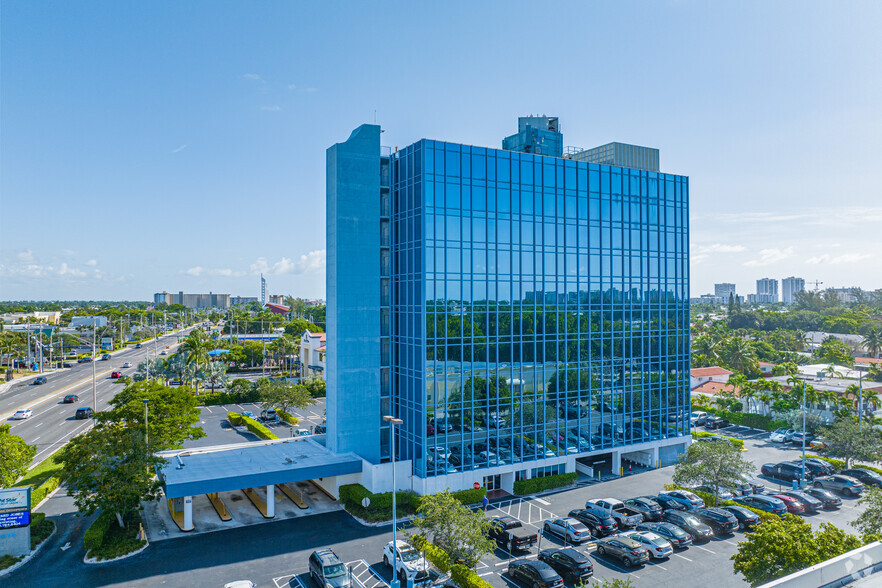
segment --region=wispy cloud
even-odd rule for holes
[[[178,153],[184,150],[189,145],[185,144],[183,144],[178,147],[172,150],[171,153]]]
[[[738,253],[746,251],[746,247],[742,245],[731,245],[716,243],[709,245],[697,245],[692,248],[697,253]]]
[[[182,271],[181,273],[192,276],[197,277],[204,275],[208,276],[231,277],[239,277],[243,276],[247,273],[243,271],[235,271],[230,268],[205,268],[201,266],[195,266]]]
[[[835,256],[828,254],[823,254],[819,256],[809,258],[805,260],[805,264],[816,265],[824,264],[829,265],[836,265],[857,263],[857,262],[872,258],[874,255],[867,253],[851,253]]]
[[[296,259],[283,257],[278,261],[270,265],[266,258],[260,257],[255,263],[251,265],[251,272],[254,274],[262,273],[266,275],[279,275],[292,274],[296,275],[307,274],[312,274],[324,272],[326,267],[326,250],[315,250],[303,255]]]
[[[281,107],[277,105],[264,105],[259,108],[263,111],[268,111],[273,112],[280,111]]]
[[[251,80],[262,81],[261,75],[252,73],[247,73],[242,75],[243,78]]]
[[[92,267],[97,266],[98,263],[96,259],[91,259],[87,261],[86,260],[85,265],[88,266]]]
[[[788,247],[784,249],[774,248],[764,249],[760,251],[760,258],[746,261],[743,265],[752,267],[767,266],[790,258],[794,256],[794,247]]]
[[[288,90],[293,91],[297,89],[297,85],[293,84],[288,84],[287,86]]]

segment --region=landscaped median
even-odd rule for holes
[[[743,440],[713,433],[696,431],[692,431],[691,434],[693,438],[697,440],[703,438],[714,437],[718,437],[729,440],[735,447],[743,451],[745,450],[745,444]]]
[[[264,440],[278,439],[278,436],[273,433],[264,425],[254,419],[235,412],[227,412],[227,420],[234,426],[245,426],[248,430]]]
[[[339,487],[339,499],[350,514],[368,522],[383,522],[392,520],[392,492],[388,492],[376,494],[372,493],[360,484],[348,484]],[[421,495],[408,491],[398,491],[396,495],[396,505],[397,517],[405,517],[413,515],[419,511]],[[486,494],[486,488],[464,490],[452,493],[455,499],[464,505],[479,504]],[[369,501],[368,507],[364,507],[362,503],[366,497]]]
[[[90,563],[97,563],[121,558],[138,552],[147,546],[147,542],[144,536],[140,512],[136,511],[126,515],[123,519],[126,527],[120,527],[115,515],[107,511],[103,511],[93,522],[84,535],[84,544],[86,551],[86,561]]]

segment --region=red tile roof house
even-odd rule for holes
[[[690,374],[690,389],[693,389],[702,384],[711,381],[725,384],[733,373],[727,369],[716,366],[701,368],[692,368]]]
[[[693,397],[697,396],[701,396],[704,403],[712,402],[718,393],[724,391],[728,392],[733,391],[733,387],[726,383],[711,381],[707,381],[690,390]],[[737,396],[741,388],[735,386],[734,391]]]
[[[768,362],[758,362],[759,367],[762,375],[762,377],[770,377],[773,371],[777,364],[772,363]]]

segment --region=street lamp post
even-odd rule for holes
[[[862,394],[863,390],[862,385],[863,371],[860,371],[859,382],[859,405],[858,409],[859,415],[858,414],[859,420],[859,424],[861,423],[864,410],[862,399]]]
[[[396,426],[403,424],[403,420],[387,415],[382,418],[391,424],[391,450],[392,472],[392,486],[393,532],[393,547],[392,551],[393,559],[392,565],[393,577],[389,588],[400,588],[400,582],[397,569],[397,511],[396,502],[395,461],[395,430]]]
[[[93,400],[93,411],[97,414],[97,401],[96,378],[95,353],[96,324],[96,319],[92,316],[93,324],[93,331],[91,359],[92,369],[92,378]]]
[[[805,453],[806,431],[806,384],[803,380],[802,384],[803,390],[803,399],[802,416],[803,420],[802,435],[802,467],[800,483],[801,488],[805,486],[805,460],[806,458]]]
[[[143,399],[144,405],[144,414],[145,436],[145,445],[148,445],[149,441],[148,420],[148,405],[149,399],[145,398]]]

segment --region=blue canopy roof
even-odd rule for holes
[[[216,349],[209,352],[208,355],[213,356],[217,356],[229,353],[231,351],[228,349]]]

